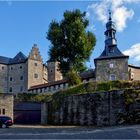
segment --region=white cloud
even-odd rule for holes
[[[103,0],[102,2],[94,3],[88,6],[87,9],[87,13],[89,20],[94,20],[91,18],[95,18],[93,17],[97,16],[97,19],[103,23],[106,23],[108,18],[108,10],[110,9],[112,12],[112,16],[113,20],[116,24],[116,27],[118,31],[123,31],[126,26],[127,26],[126,24],[127,20],[129,20],[133,18],[134,14],[134,10],[132,9],[128,9],[125,4],[138,3],[140,2],[140,0]]]
[[[129,10],[125,7],[123,6],[118,8],[114,11],[113,18],[114,22],[115,20],[116,26],[118,31],[123,31],[123,30],[126,26],[126,22],[128,19],[132,19],[133,15],[134,15],[134,11],[133,10]]]
[[[133,61],[140,61],[140,43],[136,43],[138,44],[134,44],[131,48],[130,46],[130,49],[128,49],[123,52],[125,55],[129,55],[132,60],[133,58]]]
[[[93,25],[90,26],[86,29],[90,31],[95,31],[96,29],[97,28]]]

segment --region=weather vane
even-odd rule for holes
[[[111,15],[112,17],[111,13],[111,10],[110,9],[108,10],[109,14],[109,20],[112,20]]]

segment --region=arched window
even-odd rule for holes
[[[111,81],[116,80],[116,77],[113,73],[112,75],[111,73],[110,78]]]

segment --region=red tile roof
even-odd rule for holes
[[[57,85],[58,85],[62,84],[67,83],[67,79],[64,79],[62,80],[50,82],[43,84],[41,84],[30,87],[29,91],[35,89],[43,88],[52,86]],[[89,70],[87,71],[80,74],[80,75],[82,79],[83,80],[91,78],[95,78],[95,71],[93,70]]]

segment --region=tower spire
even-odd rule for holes
[[[109,11],[109,21],[113,20],[112,19],[112,14],[110,9]]]
[[[116,46],[117,45],[116,34],[116,30],[114,22],[112,20],[112,14],[110,9],[109,11],[109,18],[107,23],[106,26],[105,36],[106,36],[105,42],[105,46],[108,48],[109,47]]]

